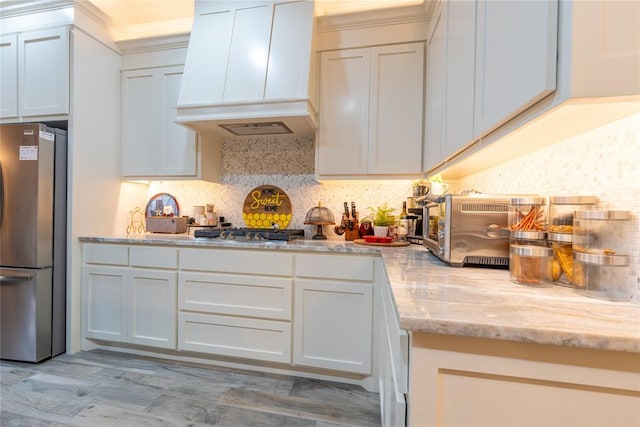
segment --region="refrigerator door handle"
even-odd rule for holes
[[[7,283],[18,282],[31,281],[35,278],[33,273],[22,273],[14,272],[5,274],[5,271],[0,270],[0,283]]]

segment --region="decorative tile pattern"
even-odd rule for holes
[[[598,208],[617,210],[628,210],[632,212],[632,223],[629,238],[631,242],[631,261],[629,281],[636,291],[634,299],[639,300],[640,285],[640,113],[557,143],[529,154],[463,178],[455,185],[458,191],[472,188],[484,193],[526,193],[539,194],[546,197],[572,195],[593,195],[599,198]]]

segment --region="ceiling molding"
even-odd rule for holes
[[[0,3],[0,18],[8,18],[40,12],[45,12],[66,9],[74,6],[74,0],[9,0]]]
[[[183,48],[187,48],[189,40],[189,33],[175,35],[152,37],[141,39],[135,39],[119,41],[116,44],[123,54],[131,54],[167,50]]]
[[[316,17],[316,31],[323,32],[339,31],[385,25],[393,25],[418,22],[424,22],[429,20],[434,8],[432,1],[428,1],[421,5],[408,6],[392,8],[379,9],[367,11],[360,11],[341,14],[329,15]]]

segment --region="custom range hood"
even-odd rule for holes
[[[314,1],[264,1],[260,2],[196,0],[194,19],[177,107],[177,122],[199,132],[216,134],[226,137],[258,135],[286,135],[313,136],[317,126],[311,75]]]

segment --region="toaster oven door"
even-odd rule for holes
[[[447,244],[448,238],[446,216],[446,206],[444,202],[442,203],[429,203],[423,207],[423,245],[442,260],[448,261],[448,255]]]

